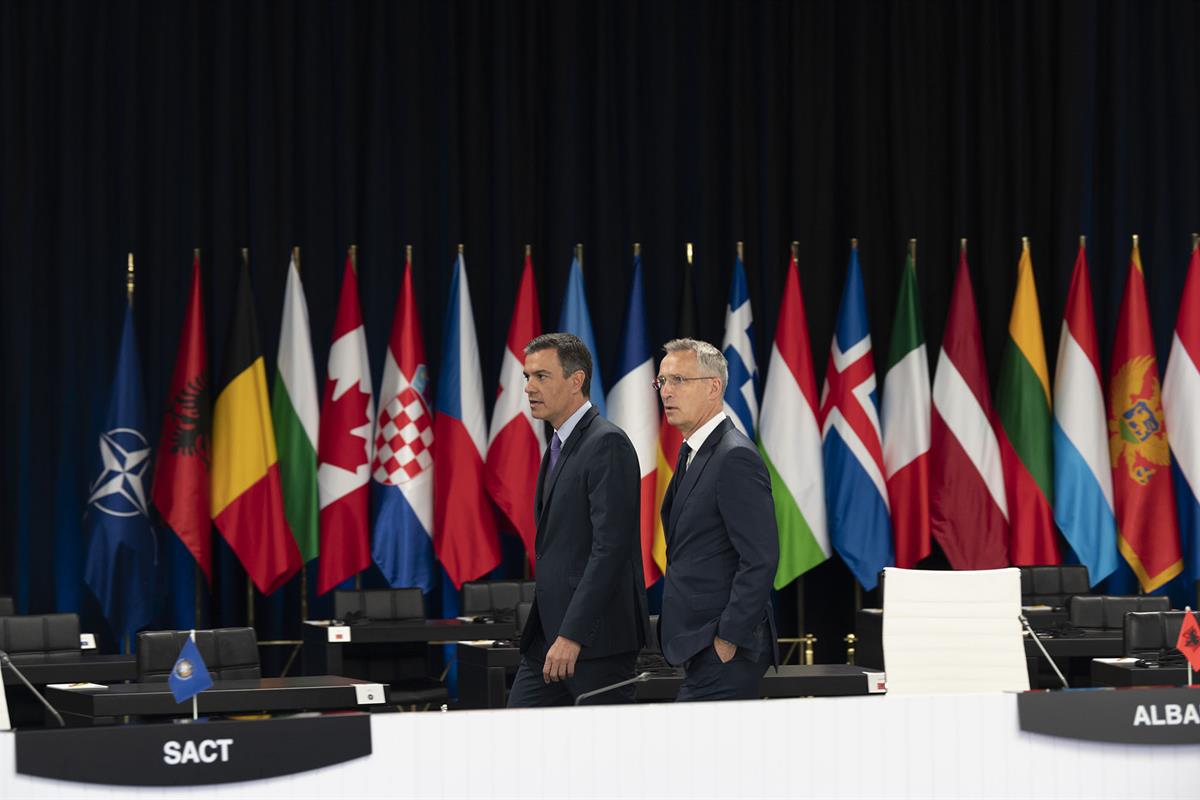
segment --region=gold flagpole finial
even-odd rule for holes
[[[798,261],[798,255],[799,243],[797,240],[793,240],[790,244],[790,248],[791,256],[792,260]]]
[[[348,249],[348,253],[352,270],[357,274],[357,244],[351,244]]]
[[[907,243],[908,247],[907,248],[909,257],[915,262],[916,258],[917,242],[917,238],[910,238]]]
[[[744,261],[744,241],[737,241],[736,246],[736,256],[739,261]]]
[[[633,246],[633,253],[634,257],[640,256],[641,250],[641,244],[638,242],[634,242],[632,248]]]
[[[857,251],[858,247],[858,238],[851,238],[850,243],[852,251]]]
[[[243,267],[244,266],[248,268],[249,258],[249,251],[248,247],[241,247],[240,251],[243,263]]]
[[[1193,251],[1198,249],[1200,246],[1200,233],[1195,233],[1195,231],[1192,235],[1192,247]]]
[[[967,239],[968,238],[964,237],[960,239],[960,253],[965,255],[967,250]]]
[[[464,244],[460,242],[457,246],[457,253],[460,257],[464,255]]]
[[[1139,247],[1139,235],[1135,233],[1136,234],[1132,234],[1132,245],[1135,250]]]
[[[1027,251],[1029,248],[1029,239],[1026,235],[1021,237],[1022,249]]]
[[[193,256],[194,260],[200,260],[201,256],[201,248],[195,247],[193,250]]]
[[[300,271],[301,261],[300,246],[293,246],[291,252],[291,257],[297,271],[298,272]]]
[[[580,267],[583,268],[583,243],[576,243],[574,251],[575,257],[578,262]]]
[[[405,254],[406,264],[411,264],[412,262],[413,244],[405,244]]]
[[[135,283],[134,270],[134,256],[132,252],[129,252],[127,258],[127,268],[126,279],[127,299],[132,303]]]
[[[693,262],[693,243],[689,242],[686,245],[686,259],[688,264],[691,265]]]
[[[1086,249],[1086,235],[1079,235],[1079,245],[1081,249]]]
[[[530,258],[532,254],[532,246],[530,243],[526,243],[524,247],[524,253],[525,257]]]

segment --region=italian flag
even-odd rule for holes
[[[882,414],[884,468],[890,504],[897,567],[911,568],[930,553],[929,491],[931,430],[931,396],[928,360],[919,307],[915,266],[915,240],[911,240],[903,272],[890,344],[883,387]]]
[[[1052,508],[1053,487],[1052,411],[1048,368],[1028,240],[1024,238],[1018,266],[1018,277],[1008,330],[1009,335],[1002,357],[996,400],[1000,429],[1001,458],[1008,501],[1010,531],[1008,560],[1015,565],[1058,564],[1061,560]]]
[[[817,394],[806,318],[798,274],[796,252],[793,246],[780,308],[775,340],[770,358],[759,423],[759,446],[770,475],[779,535],[779,561],[774,583],[776,589],[781,588],[808,570],[829,558],[830,546],[826,517],[821,434],[816,420]]]
[[[318,512],[316,443],[318,435],[319,406],[306,300],[299,272],[298,253],[293,251],[286,283],[276,372],[271,403],[286,517],[304,562],[312,561],[318,554]]]

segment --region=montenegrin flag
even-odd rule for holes
[[[821,433],[817,421],[817,393],[806,317],[797,266],[796,245],[793,245],[781,300],[775,339],[769,362],[761,412],[758,443],[771,479],[779,539],[779,559],[774,585],[776,589],[783,587],[808,570],[828,559],[831,551],[826,519],[826,505]]]
[[[1110,367],[1109,453],[1112,469],[1119,549],[1146,593],[1152,592],[1178,575],[1183,568],[1170,465],[1170,451],[1150,322],[1143,268],[1135,236]]]
[[[1008,337],[1002,358],[996,403],[1000,423],[999,438],[1010,519],[1009,559],[1013,565],[1044,565],[1060,563],[1060,556],[1053,513],[1053,467],[1049,373],[1028,241],[1024,239],[1018,265],[1017,285],[1009,322]]]
[[[248,264],[243,264],[239,281],[213,417],[211,510],[214,521],[259,591],[265,595],[273,593],[302,567],[300,552],[286,520],[266,378],[254,312]]]

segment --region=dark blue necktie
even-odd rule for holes
[[[681,444],[676,464],[675,475],[677,480],[682,480],[688,465],[688,457],[692,449],[686,442]]]
[[[550,449],[549,462],[547,475],[553,471],[561,453],[562,443],[557,433],[554,433],[550,443]]]

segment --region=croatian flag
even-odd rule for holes
[[[852,245],[849,268],[826,372],[820,412],[825,472],[828,524],[832,543],[865,590],[874,589],[881,569],[894,563],[888,495],[884,475],[882,444],[876,397],[876,383],[864,292],[856,245]]]
[[[536,521],[534,515],[534,494],[541,458],[546,446],[545,425],[534,419],[524,389],[524,346],[542,332],[531,254],[527,248],[522,277],[518,291],[501,366],[500,382],[493,410],[485,470],[485,483],[489,494],[524,543],[531,570],[535,559]]]
[[[433,416],[428,399],[429,376],[412,282],[412,263],[409,249],[400,292],[397,301],[382,379],[372,472],[372,557],[391,587],[420,587],[423,592],[431,592],[434,582],[432,533],[433,527],[433,449],[434,439]]]
[[[573,334],[580,338],[592,355],[592,374],[590,400],[601,416],[607,416],[600,366],[600,357],[596,344],[586,298],[584,281],[580,258],[577,254],[572,260],[559,323],[559,331]]]
[[[1055,469],[1055,519],[1078,559],[1087,567],[1090,583],[1093,587],[1117,569],[1117,541],[1106,413],[1101,380],[1099,350],[1085,249],[1081,242],[1075,264],[1062,324],[1055,375],[1053,444]]]
[[[655,377],[654,363],[646,330],[645,306],[640,253],[635,249],[632,281],[623,330],[623,337],[618,364],[618,377],[607,397],[611,421],[626,432],[637,454],[640,474],[640,535],[643,571],[646,585],[651,586],[661,575],[652,553],[655,533],[656,504],[655,499],[659,426],[657,398],[652,388]]]
[[[728,365],[728,380],[724,396],[724,410],[742,433],[754,440],[759,408],[757,392],[758,384],[758,373],[754,354],[753,321],[748,286],[742,255],[742,244],[738,242],[738,252],[733,271],[725,322],[725,334],[722,349]]]
[[[1200,264],[1200,251],[1194,243],[1164,380],[1162,401],[1170,438],[1170,446],[1185,575],[1191,582],[1200,578],[1200,419],[1197,414],[1200,403]]]
[[[478,347],[464,259],[461,250],[455,262],[445,323],[434,427],[436,445],[434,480],[434,549],[455,588],[482,576],[500,564],[501,554],[494,514],[484,488],[484,457],[487,439],[487,427]]]

